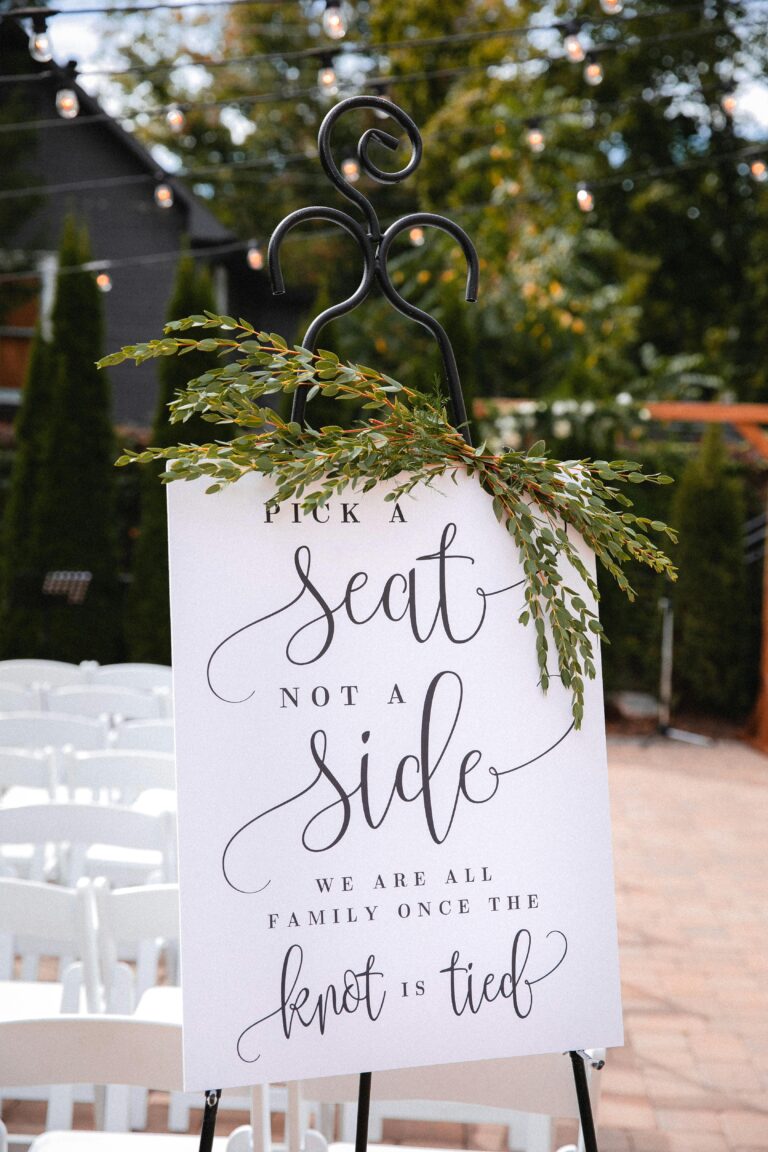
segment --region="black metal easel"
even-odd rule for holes
[[[441,353],[454,425],[471,445],[465,404],[455,357],[447,332],[433,316],[405,300],[392,284],[387,267],[390,248],[397,235],[416,227],[434,227],[453,237],[459,243],[467,261],[466,301],[477,301],[479,262],[473,242],[459,225],[441,215],[425,212],[412,213],[398,219],[382,233],[376,211],[362,192],[343,177],[331,154],[331,135],[334,124],[347,111],[360,108],[382,112],[393,119],[406,133],[413,153],[405,167],[392,173],[382,169],[368,156],[369,145],[375,142],[394,152],[400,144],[397,138],[377,127],[366,130],[358,141],[357,154],[361,169],[377,183],[394,184],[406,179],[418,166],[422,155],[422,140],[415,122],[392,101],[379,96],[361,95],[342,100],[325,116],[318,134],[319,157],[324,170],[337,190],[362,211],[367,228],[348,214],[332,207],[312,206],[291,212],[274,230],[268,246],[268,264],[273,294],[284,294],[285,287],[280,264],[280,246],[287,232],[304,221],[323,221],[338,225],[357,240],[363,256],[363,276],[353,295],[325,310],[312,321],[302,341],[302,346],[315,352],[320,331],[332,320],[353,310],[369,296],[375,283],[396,310],[426,328],[434,336]],[[599,1070],[605,1062],[594,1060],[586,1051],[570,1051],[585,1151],[598,1152],[586,1074],[587,1063]],[[355,1146],[355,1152],[367,1152],[372,1073],[360,1073]],[[199,1152],[210,1152],[219,1093],[207,1092]],[[291,420],[304,425],[308,384],[299,386],[294,394]]]

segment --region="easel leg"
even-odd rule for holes
[[[569,1051],[572,1064],[580,1117],[582,1135],[585,1152],[598,1152],[595,1130],[585,1068],[582,1056],[576,1051]]]
[[[205,1106],[202,1123],[199,1146],[199,1152],[211,1152],[214,1136],[216,1119],[221,1090],[206,1090],[205,1097]]]
[[[372,1073],[360,1073],[359,1086],[356,1131],[355,1152],[367,1152],[371,1085]]]

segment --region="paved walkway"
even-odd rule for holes
[[[625,1049],[613,1052],[605,1073],[600,1121],[600,1152],[764,1152],[768,1147],[768,780],[768,759],[737,743],[720,743],[706,749],[659,740],[649,746],[612,742],[609,753],[626,1039]]]

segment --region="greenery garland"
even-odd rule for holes
[[[320,507],[348,487],[366,492],[382,481],[406,475],[385,497],[392,501],[445,473],[474,475],[492,497],[494,513],[518,545],[527,583],[520,623],[534,625],[541,686],[546,691],[550,682],[548,624],[554,644],[559,678],[572,694],[572,713],[577,728],[583,717],[584,676],[595,677],[593,639],[603,628],[578,592],[565,584],[557,566],[562,554],[582,577],[595,599],[599,598],[597,586],[568,537],[567,526],[574,527],[631,600],[635,596],[621,565],[631,559],[675,579],[674,565],[645,533],[661,532],[675,543],[677,535],[665,524],[630,513],[632,501],[617,485],[673,482],[666,475],[642,475],[639,464],[629,461],[557,461],[547,457],[543,440],[523,451],[487,452],[485,444],[473,449],[449,422],[442,402],[365,366],[341,362],[334,353],[287,346],[281,336],[258,331],[248,322],[208,312],[167,323],[165,338],[127,347],[99,361],[100,367],[197,351],[218,353],[228,362],[189,381],[169,405],[171,423],[186,421],[196,414],[215,424],[233,424],[245,431],[226,443],[182,444],[123,453],[116,464],[170,461],[162,481],[211,477],[210,493],[254,470],[275,480],[277,502],[299,498],[305,511]],[[309,399],[318,394],[378,412],[346,429],[334,424],[317,429],[282,419],[263,399],[307,386]],[[181,338],[169,334],[194,328],[225,329],[232,337]]]

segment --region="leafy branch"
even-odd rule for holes
[[[545,692],[554,674],[571,690],[573,719],[578,728],[583,717],[584,677],[595,677],[594,638],[602,634],[602,627],[577,590],[565,584],[557,563],[564,555],[597,600],[599,591],[568,534],[569,526],[579,533],[630,600],[635,597],[622,566],[631,559],[675,580],[674,565],[648,534],[659,533],[676,542],[675,532],[664,523],[636,516],[624,487],[642,483],[671,484],[669,476],[642,474],[639,464],[624,460],[559,462],[548,457],[542,440],[525,452],[509,450],[497,455],[469,445],[449,422],[444,407],[429,396],[368,367],[343,362],[333,353],[288,346],[281,336],[258,331],[246,321],[208,312],[166,324],[164,338],[126,347],[100,361],[100,367],[198,351],[219,353],[223,365],[190,380],[169,406],[171,423],[184,422],[196,413],[213,424],[234,425],[243,432],[230,440],[201,445],[183,444],[123,453],[117,465],[167,460],[163,482],[209,477],[208,492],[215,492],[253,470],[274,479],[276,501],[299,500],[306,511],[321,507],[347,488],[369,491],[379,482],[399,478],[385,498],[392,501],[445,473],[474,475],[492,498],[494,513],[517,544],[526,580],[525,607],[518,620],[534,627],[541,685]],[[332,424],[318,429],[285,420],[269,405],[269,398],[301,388],[308,388],[308,400],[318,394],[361,406],[369,415],[348,429]],[[228,336],[185,337],[176,334],[198,328],[224,330]]]

